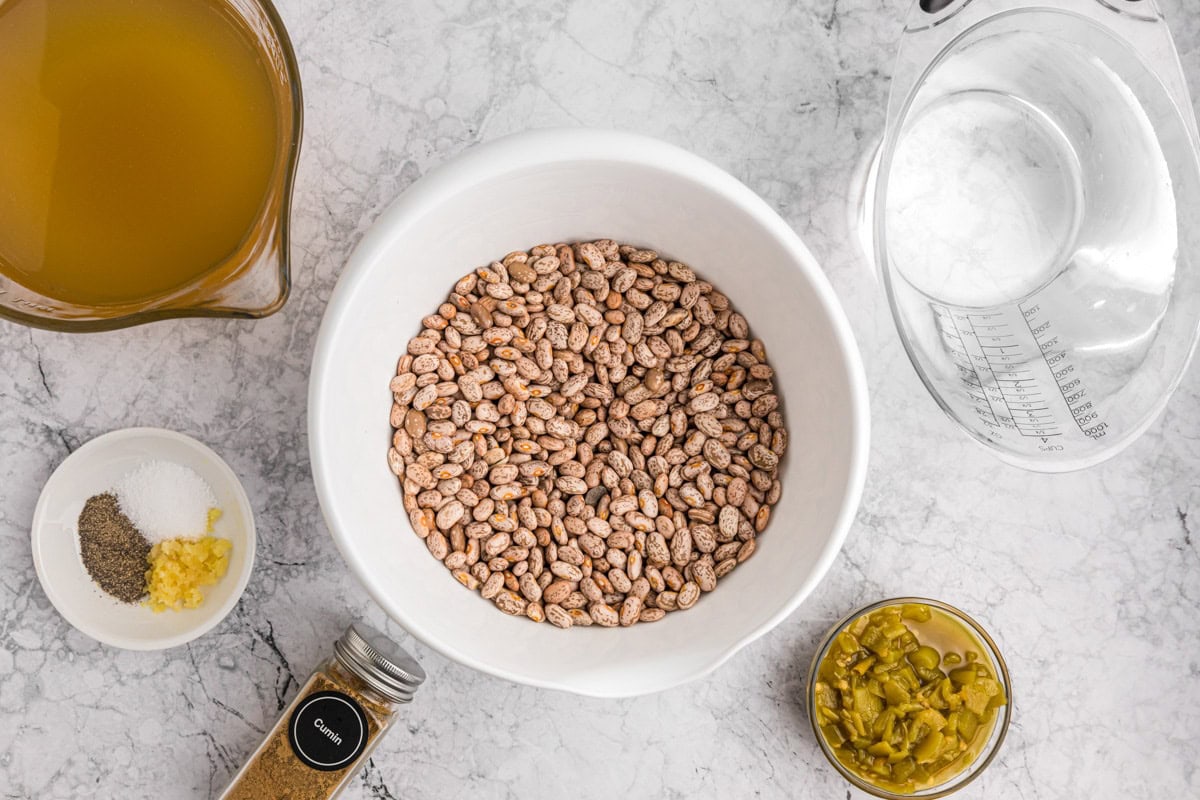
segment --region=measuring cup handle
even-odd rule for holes
[[[927,14],[934,15],[940,14],[951,6],[957,4],[961,6],[966,4],[967,0],[918,0],[917,4],[921,10]]]
[[[1094,0],[1108,10],[1137,20],[1148,21],[1162,20],[1162,14],[1155,0]]]
[[[916,0],[909,15],[909,23],[915,23],[915,30],[940,24],[972,3],[973,0]],[[1139,20],[1150,21],[1161,19],[1161,13],[1157,6],[1156,0],[1093,0],[1100,5],[1110,11]],[[984,6],[989,4],[983,0],[974,0]],[[1086,0],[1077,0],[1080,5]]]
[[[888,123],[898,119],[912,92],[932,65],[956,39],[977,25],[995,17],[1018,11],[1057,11],[1088,18],[1122,38],[1153,66],[1185,117],[1192,117],[1191,104],[1174,44],[1156,0],[912,0],[904,25],[893,70],[888,106]]]

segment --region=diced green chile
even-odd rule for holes
[[[997,709],[1007,703],[1001,684],[973,651],[943,653],[923,643],[906,622],[923,623],[932,619],[933,611],[925,604],[906,604],[881,609],[859,618],[837,637],[819,666],[814,692],[814,716],[827,743],[842,764],[876,786],[900,793],[912,792],[950,778],[970,764],[990,729]]]

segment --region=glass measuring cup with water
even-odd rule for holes
[[[967,432],[1006,461],[1032,470],[1059,471],[1090,466],[1118,452],[1152,423],[1179,382],[1195,346],[1200,309],[1200,141],[1182,70],[1165,23],[1152,0],[917,0],[907,20],[891,89],[887,125],[866,195],[863,216],[901,338],[920,377],[944,411]]]

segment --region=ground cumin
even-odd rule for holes
[[[353,684],[360,682],[352,676],[317,672],[308,681],[271,731],[265,741],[223,796],[221,800],[326,800],[334,796],[345,780],[352,776],[387,723],[390,712],[387,707],[373,702],[362,694]],[[288,727],[292,713],[302,700],[320,691],[338,691],[353,697],[366,712],[368,727],[368,742],[362,756],[341,770],[323,771],[309,767],[296,756],[289,740]]]
[[[358,771],[389,726],[399,706],[411,701],[412,695],[425,676],[419,665],[389,639],[361,624],[353,625],[335,646],[336,655],[318,667],[222,795],[219,800],[327,800],[337,796]],[[308,763],[326,755],[331,759],[321,767]],[[298,753],[298,747],[306,754],[303,760]]]

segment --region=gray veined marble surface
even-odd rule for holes
[[[593,124],[661,136],[715,161],[765,197],[802,236],[820,260],[848,311],[866,361],[875,431],[865,500],[842,555],[802,610],[707,679],[648,698],[607,703],[520,687],[457,666],[407,639],[432,676],[347,798],[839,798],[853,795],[820,757],[801,708],[803,673],[821,631],[856,604],[900,593],[926,594],[952,601],[984,619],[1008,655],[1016,690],[1016,718],[999,761],[961,796],[996,798],[1183,798],[1200,796],[1200,373],[1194,366],[1160,422],[1119,459],[1082,474],[1042,477],[1002,466],[959,434],[925,394],[900,347],[881,297],[848,232],[846,198],[855,162],[880,125],[903,0],[812,0],[745,2],[549,2],[281,0],[300,57],[308,116],[294,214],[294,294],[281,313],[262,322],[179,321],[108,334],[65,336],[0,323],[0,797],[199,798],[221,788],[351,616],[386,621],[345,569],[321,521],[310,475],[304,424],[307,369],[320,314],[349,251],[382,209],[419,175],[476,142],[534,126]],[[243,479],[257,512],[260,542],[257,568],[241,604],[215,631],[184,649],[146,654],[112,650],[75,633],[51,608],[34,575],[27,531],[41,484],[67,453],[98,433],[133,425],[157,425],[191,433],[221,452]],[[1200,88],[1200,17],[1191,0],[1164,0],[1191,85]]]

